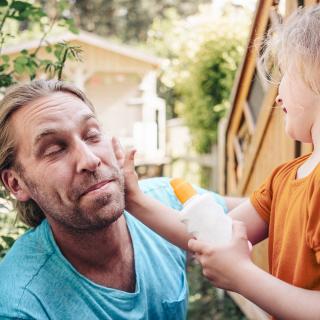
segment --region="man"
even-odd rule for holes
[[[81,91],[69,84],[58,81],[38,80],[13,88],[6,95],[0,104],[0,170],[2,183],[16,200],[16,209],[21,220],[33,228],[17,240],[0,265],[0,319],[182,319],[186,318],[187,286],[185,271],[185,252],[166,241],[124,211],[124,178],[114,153],[111,141],[103,134],[92,105]],[[142,189],[151,196],[176,209],[181,208],[165,178],[145,180],[141,185]],[[213,194],[217,201],[225,206],[225,199]],[[229,205],[233,206],[239,202],[229,200]]]

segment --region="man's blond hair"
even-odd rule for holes
[[[292,66],[309,88],[317,94],[320,94],[320,5],[314,5],[298,9],[287,18],[284,23],[275,28],[270,30],[262,48],[263,53],[260,59],[260,66],[269,79],[272,78],[270,67],[270,62],[281,69],[280,73],[289,70]]]
[[[28,83],[14,86],[8,89],[0,104],[0,174],[4,169],[14,168],[18,171],[24,170],[21,165],[17,160],[16,157],[17,142],[15,140],[14,133],[10,125],[10,120],[13,114],[28,104],[33,102],[40,98],[48,96],[58,92],[63,92],[71,94],[80,99],[94,112],[93,106],[84,93],[72,84],[56,80],[35,80]],[[17,218],[29,226],[34,227],[40,224],[41,221],[45,218],[44,214],[37,204],[32,200],[25,202],[14,200],[14,207],[17,213]],[[9,195],[9,191],[5,189],[6,194]],[[0,180],[4,187],[5,187],[1,178]]]

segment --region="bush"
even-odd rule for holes
[[[219,291],[207,280],[202,275],[201,266],[194,261],[189,264],[188,280],[190,289],[189,305],[188,314],[188,319],[215,320],[246,320],[246,318],[238,307],[234,303],[232,299],[223,291]]]
[[[163,68],[161,79],[160,92],[165,99],[169,108],[169,115],[178,115],[185,119],[187,125],[190,129],[196,151],[203,153],[210,153],[211,146],[217,139],[217,126],[219,121],[225,114],[229,106],[230,95],[236,72],[243,54],[250,22],[250,14],[245,9],[229,5],[221,15],[214,18],[210,12],[211,8],[205,7],[199,15],[187,20],[177,20],[177,15],[171,10],[166,13],[167,19],[163,21],[156,20],[150,33],[149,44],[154,47],[157,53],[167,58]]]

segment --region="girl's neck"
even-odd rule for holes
[[[316,120],[313,125],[311,129],[311,136],[313,147],[312,157],[320,156],[320,120],[318,121]]]
[[[296,179],[300,179],[305,177],[309,175],[315,168],[320,162],[320,152],[312,152],[312,153],[308,159],[298,168],[296,176]]]

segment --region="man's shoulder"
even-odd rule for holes
[[[170,183],[170,179],[166,177],[153,177],[155,178],[150,178],[139,180],[139,184],[142,190],[147,193],[148,192],[159,189],[169,189],[171,188]]]
[[[166,177],[158,177],[156,178],[151,178],[140,180],[139,183],[141,190],[146,194],[156,199],[166,205],[178,210],[181,210],[182,206],[181,204],[175,195],[173,190],[170,184],[170,179]]]
[[[28,231],[17,240],[0,263],[0,315],[3,316],[2,312],[9,315],[15,314],[17,311],[22,298],[26,293],[28,287],[37,276],[52,254],[46,247],[39,237],[40,227]]]

